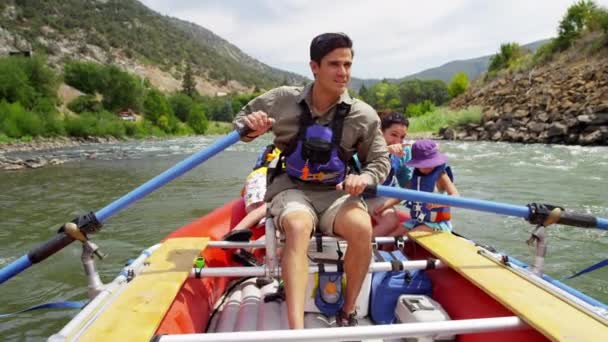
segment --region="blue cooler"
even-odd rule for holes
[[[376,324],[390,324],[395,322],[395,309],[399,295],[410,294],[415,294],[431,296],[432,292],[432,283],[424,271],[420,270],[404,271],[377,272],[372,275],[371,292],[370,308],[369,312],[372,319]],[[405,261],[409,259],[399,250],[389,252],[385,251],[375,251],[375,262],[390,262],[393,260]]]

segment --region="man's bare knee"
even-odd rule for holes
[[[281,225],[285,233],[287,238],[307,239],[310,237],[314,227],[314,222],[310,214],[306,212],[302,211],[296,211],[287,214],[283,217],[281,221]]]
[[[351,241],[355,243],[362,241],[368,242],[371,241],[372,231],[371,217],[369,215],[361,206],[356,203],[351,203],[343,206],[335,217],[334,228],[335,232],[350,243]]]

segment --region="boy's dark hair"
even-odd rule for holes
[[[352,41],[346,34],[342,33],[324,33],[315,37],[312,41],[310,47],[310,59],[314,61],[320,65],[322,58],[331,52],[335,49],[342,48],[349,48],[353,57],[354,57],[354,51],[352,48]]]
[[[390,127],[391,125],[396,124],[402,124],[409,128],[409,121],[406,116],[398,112],[388,111],[384,111],[378,113],[381,119],[381,130],[383,131]]]

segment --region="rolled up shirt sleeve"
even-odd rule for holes
[[[233,126],[236,130],[240,127],[245,125],[243,117],[254,112],[258,111],[262,111],[266,113],[271,117],[274,117],[274,108],[276,100],[280,96],[281,92],[281,88],[275,88],[253,99],[242,108],[237,114],[233,122]],[[254,140],[245,136],[244,136],[240,140],[247,142]]]

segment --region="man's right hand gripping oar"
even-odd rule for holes
[[[269,117],[268,114],[262,111],[257,111],[242,117],[242,121],[251,131],[246,135],[242,137],[242,141],[251,141],[261,135],[267,132],[272,126],[274,122],[274,119]]]

